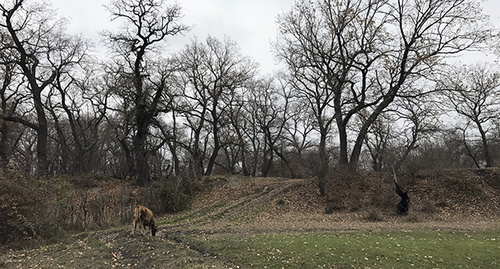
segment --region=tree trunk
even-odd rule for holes
[[[63,173],[68,173],[69,155],[70,157],[67,140],[61,127],[58,120],[57,116],[54,111],[50,111],[53,117],[54,123],[54,127],[56,131],[58,139],[60,149],[61,159],[61,166],[58,170]],[[74,169],[70,169],[73,174],[78,174],[81,170],[81,162],[84,161],[80,158],[84,156],[78,156],[79,158],[75,161],[80,165],[74,165]]]
[[[269,173],[273,160],[273,153],[272,149],[268,149],[267,147],[267,143],[264,143],[263,155],[262,160],[263,158],[261,170],[262,177],[266,177],[270,174]]]
[[[337,127],[339,134],[339,144],[340,150],[339,161],[339,165],[344,166],[348,164],[349,163],[348,154],[348,147],[347,132],[346,127],[342,119],[340,117],[337,121]]]
[[[177,123],[175,114],[175,110],[172,110],[172,114],[173,128],[172,133],[173,135],[171,140],[166,144],[168,145],[172,155],[173,169],[175,177],[176,176],[180,175],[180,166],[179,161],[180,163],[177,153]]]
[[[291,178],[297,178],[296,176],[295,169],[291,166],[289,162],[286,158],[285,155],[276,148],[273,146],[275,154],[281,159],[288,169],[290,173]]]
[[[118,141],[123,149],[125,154],[125,158],[127,166],[127,170],[125,176],[128,175],[130,175],[135,176],[136,174],[134,162],[131,151],[127,142],[125,138],[119,138]]]
[[[37,134],[37,148],[36,146],[37,154],[37,176],[43,177],[49,175],[49,166],[47,150],[48,138],[48,125],[46,116],[43,105],[41,99],[41,92],[42,91],[38,90],[33,92],[33,97],[35,105],[35,109],[37,114],[37,118],[38,122],[37,127],[35,130]]]
[[[0,120],[0,170],[6,170],[7,166],[9,162],[9,157],[7,153],[8,151],[8,138],[10,135],[9,129],[6,122],[2,120]]]
[[[216,159],[218,155],[219,151],[221,147],[220,145],[219,134],[219,124],[217,112],[217,108],[218,98],[214,98],[211,113],[212,118],[213,122],[212,124],[213,132],[213,140],[214,146],[213,151],[209,159],[205,173],[205,175],[210,175],[212,174]]]
[[[212,153],[210,157],[208,162],[206,172],[205,170],[205,175],[211,175],[213,171],[215,164],[215,162],[221,147],[220,146],[219,138],[218,137],[217,132],[214,132],[214,148]]]
[[[353,170],[353,171],[357,169],[357,167],[361,153],[362,148],[370,127],[376,120],[381,113],[392,103],[400,87],[404,81],[401,77],[398,84],[393,87],[389,90],[387,95],[385,96],[383,100],[374,110],[363,124],[359,132],[354,145],[351,155],[351,157],[348,163],[349,169]],[[400,76],[403,77],[403,75]]]
[[[327,132],[323,127],[321,130],[320,137],[320,141],[318,149],[319,165],[319,170],[317,171],[318,183],[320,194],[323,198],[326,194],[326,191],[327,175],[329,168],[328,162],[328,158],[326,152],[326,146]]]
[[[486,164],[486,167],[491,167],[493,166],[493,162],[490,154],[489,147],[487,140],[486,134],[484,130],[479,122],[476,122],[478,128],[481,135],[483,151]]]
[[[194,148],[191,153],[192,157],[191,169],[190,170],[191,178],[196,179],[200,179],[203,174],[204,169],[203,160],[203,156],[197,144],[195,144],[199,142],[195,142]]]
[[[146,142],[148,126],[143,116],[138,116],[137,127],[138,129],[134,138],[133,142],[134,148],[135,168],[137,175],[136,182],[138,186],[145,186],[149,185],[151,181],[150,176],[149,166],[148,159],[149,155],[146,146]]]

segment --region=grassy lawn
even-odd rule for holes
[[[500,231],[490,231],[467,232],[463,231],[417,231],[405,232],[391,231],[369,232],[364,231],[293,234],[258,234],[247,237],[242,235],[218,235],[205,241],[211,251],[222,259],[231,261],[244,267],[266,268],[413,268],[500,268]]]

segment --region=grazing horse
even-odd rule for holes
[[[146,207],[141,205],[137,205],[134,210],[133,230],[131,234],[134,234],[136,227],[137,229],[137,225],[141,225],[141,233],[144,234],[143,232],[146,226],[150,227],[151,235],[155,236],[157,229],[155,225],[153,212],[149,209]]]

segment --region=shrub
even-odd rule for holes
[[[12,245],[34,239],[53,239],[65,234],[67,230],[85,230],[91,228],[114,225],[132,220],[132,211],[136,204],[144,201],[144,191],[122,180],[87,177],[55,177],[48,179],[41,179],[19,173],[4,172],[0,174],[0,227],[0,245],[8,244]]]
[[[46,205],[54,203],[55,199],[53,194],[55,190],[52,186],[45,181],[38,180],[32,177],[16,173],[11,173],[7,172],[0,174],[0,213],[2,217],[0,219],[0,244],[14,243],[20,240],[25,240],[39,238],[51,238],[63,231],[59,222],[61,219],[58,210]]]
[[[178,212],[188,208],[191,204],[193,196],[201,190],[200,183],[182,176],[177,177],[164,179],[156,183],[154,194],[155,199],[158,204],[157,210],[160,212]]]
[[[407,217],[407,222],[412,223],[416,223],[421,222],[421,221],[420,217],[416,214],[414,213],[410,213]]]

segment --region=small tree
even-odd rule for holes
[[[465,127],[461,128],[463,130],[465,146],[471,156],[470,146],[466,142],[465,137],[467,126],[473,125],[479,134],[482,148],[485,166],[490,167],[494,165],[494,160],[492,159],[489,147],[488,135],[491,129],[494,128],[499,115],[500,104],[499,100],[500,90],[500,72],[493,66],[484,64],[482,65],[460,66],[451,68],[447,74],[443,76],[440,82],[439,87],[445,90],[444,92],[445,98],[444,103],[446,107],[457,113],[461,118],[465,120]],[[476,160],[476,166],[480,166]]]

